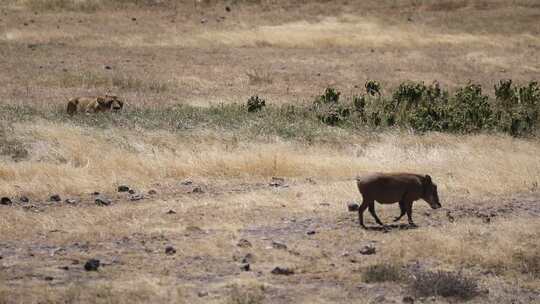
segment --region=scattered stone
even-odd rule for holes
[[[192,191],[192,193],[197,193],[201,194],[205,192],[204,191],[200,186],[196,186]]]
[[[87,271],[97,271],[100,266],[100,260],[96,259],[90,259],[85,263],[84,268]]]
[[[271,272],[272,274],[279,275],[290,275],[294,274],[294,270],[291,269],[286,267],[275,267]]]
[[[177,212],[175,210],[171,209],[169,211],[168,210],[166,214],[176,214]]]
[[[106,66],[105,64],[104,69],[109,70],[113,69],[112,68],[111,66],[107,65]]]
[[[19,199],[20,202],[24,203],[28,203],[30,201],[28,197],[26,196],[21,196]]]
[[[255,258],[253,254],[249,253],[245,255],[241,262],[245,264],[249,264],[254,262],[255,260]]]
[[[446,215],[449,221],[449,222],[453,223],[455,220],[454,216],[452,215],[451,211],[447,211]]]
[[[67,199],[66,198],[65,203],[72,205],[76,205],[77,203],[78,202],[74,199]]]
[[[129,200],[130,199],[132,201],[136,201],[144,199],[144,196],[141,194],[137,194],[130,196]]]
[[[312,235],[316,234],[316,231],[314,230],[309,230],[311,231],[307,231],[307,235]]]
[[[186,180],[180,183],[183,185],[191,185],[194,183],[190,180]]]
[[[137,192],[133,189],[129,189],[127,192],[130,194],[132,194],[132,195],[136,193]]]
[[[330,206],[330,203],[326,203],[324,202],[319,204],[322,206],[323,206],[327,207]]]
[[[380,294],[378,295],[373,299],[372,303],[382,303],[386,301],[386,298],[384,294]]]
[[[204,297],[208,296],[208,292],[204,291],[200,291],[199,293],[198,291],[198,297]]]
[[[246,264],[242,264],[240,268],[242,269],[240,270],[246,271],[250,271],[250,264],[248,263],[244,263]]]
[[[121,185],[119,186],[118,187],[118,192],[128,192],[130,189],[130,187],[126,185]]]
[[[92,195],[96,196],[100,195],[100,192],[96,191],[91,193],[93,194]]]
[[[131,21],[136,21],[138,19],[134,17],[133,18],[132,16]]]
[[[285,244],[273,241],[272,243],[272,247],[276,249],[285,250],[287,249],[287,246]]]
[[[61,199],[60,195],[56,194],[55,194],[51,196],[50,195],[49,201],[54,202],[60,202],[61,200]]]
[[[172,246],[167,246],[165,249],[165,253],[168,255],[172,255],[176,253],[176,249]]]
[[[347,208],[348,206],[348,211],[351,212],[358,211],[359,207],[360,206],[356,203],[348,203]]]
[[[317,184],[316,181],[312,178],[306,178],[306,181],[311,184],[313,185]]]
[[[231,10],[230,6],[226,6],[225,9],[227,12],[230,12]]]
[[[12,205],[13,202],[12,202],[10,198],[6,197],[2,197],[0,200],[0,204],[3,205]]]
[[[245,248],[252,247],[252,245],[248,240],[244,239],[240,239],[237,244],[238,248],[239,247]]]
[[[148,194],[151,195],[156,195],[157,193],[157,191],[153,189],[152,189],[148,191]]]
[[[53,277],[49,276],[45,276],[44,279],[46,281],[52,281],[55,279]]]
[[[286,187],[285,183],[285,179],[284,178],[276,177],[272,177],[272,181],[269,184],[269,186],[276,187]]]
[[[371,244],[363,247],[359,250],[359,253],[363,255],[372,255],[376,253],[376,248],[372,245]]]
[[[70,269],[69,266],[63,266],[59,267],[59,269],[67,271]]]
[[[403,296],[402,302],[406,304],[414,304],[414,298],[413,298],[410,296],[405,296],[404,298]]]
[[[206,18],[201,18],[200,22],[202,23],[200,24],[204,24],[208,21],[207,20]]]
[[[100,206],[108,206],[112,203],[110,199],[103,197],[99,197],[95,199],[95,203]]]

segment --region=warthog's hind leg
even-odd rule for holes
[[[402,201],[399,202],[400,211],[400,215],[394,219],[394,222],[396,222],[400,220],[406,213],[406,207],[404,202]]]
[[[412,216],[412,206],[413,202],[408,202],[405,204],[409,225],[415,227],[416,227],[416,225],[413,221]]]
[[[364,225],[363,218],[363,214],[365,210],[368,206],[369,205],[368,201],[364,199],[362,203],[359,207],[358,210],[359,222],[360,226],[366,229],[366,226]]]

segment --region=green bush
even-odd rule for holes
[[[515,136],[520,136],[530,134],[535,131],[539,116],[540,104],[540,89],[536,82],[530,82],[527,86],[517,87],[513,86],[512,80],[502,80],[494,87],[496,98],[494,108],[494,118],[497,123],[497,129]]]
[[[341,92],[337,91],[333,88],[327,88],[324,93],[316,98],[313,103],[313,108],[319,120],[326,124],[331,126],[335,126],[346,120],[350,116],[351,112],[349,108],[345,105],[339,103]]]
[[[266,106],[266,102],[264,99],[260,98],[257,96],[252,96],[248,99],[247,104],[247,108],[248,112],[255,112],[259,111],[264,107]]]

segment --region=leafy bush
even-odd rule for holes
[[[497,122],[497,128],[501,131],[509,133],[514,136],[520,136],[530,134],[536,129],[536,125],[538,121],[540,108],[540,89],[537,82],[531,82],[528,86],[514,87],[511,80],[501,80],[494,88],[496,97],[494,118]]]
[[[372,80],[368,80],[365,84],[366,93],[372,96],[379,95],[379,96],[381,95],[380,90],[381,90],[381,86],[379,82]]]
[[[252,96],[248,99],[247,104],[247,108],[248,112],[256,112],[260,110],[264,107],[266,106],[266,102],[264,99],[260,98],[257,96]]]
[[[411,289],[417,296],[424,297],[432,296],[453,297],[464,299],[470,299],[479,294],[478,285],[475,279],[466,277],[459,273],[440,271],[436,272],[426,271],[422,271],[413,274],[411,277],[412,280],[410,284]]]
[[[449,109],[449,123],[448,128],[452,131],[464,133],[475,132],[485,129],[489,129],[491,122],[492,110],[488,100],[488,96],[483,95],[481,86],[476,84],[471,84],[459,89],[450,102]]]
[[[313,103],[313,108],[316,113],[319,120],[328,125],[333,126],[337,125],[342,122],[346,120],[350,115],[350,109],[346,106],[339,103],[341,92],[337,91],[333,88],[327,88],[324,93],[316,98]]]

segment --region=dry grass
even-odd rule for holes
[[[138,117],[138,113],[175,104],[242,103],[256,93],[270,104],[310,101],[330,85],[352,97],[369,78],[381,81],[384,91],[405,80],[438,81],[449,88],[472,80],[488,88],[503,77],[520,82],[534,80],[540,70],[538,1],[443,1],[425,0],[327,2],[323,1],[234,1],[228,13],[221,1],[130,1],[12,0],[0,4],[0,98],[4,104],[29,105],[0,123],[0,196],[29,196],[29,205],[0,206],[0,303],[364,303],[379,300],[382,292],[389,301],[400,302],[409,291],[404,281],[363,284],[362,278],[373,265],[396,265],[430,271],[461,272],[491,292],[474,297],[473,303],[539,302],[540,288],[538,281],[538,186],[540,179],[540,143],[537,138],[517,139],[497,134],[455,135],[431,133],[420,136],[402,131],[376,132],[336,128],[318,129],[299,121],[281,133],[261,128],[257,137],[245,132],[259,126],[237,124],[233,111],[221,121],[214,117],[192,124],[199,116]],[[415,203],[414,216],[419,229],[394,229],[388,233],[359,229],[355,214],[346,212],[346,202],[360,199],[353,178],[367,171],[411,171],[431,174],[439,186],[443,210],[432,211],[424,202]],[[124,113],[134,120],[82,117],[69,120],[57,113],[68,97],[116,91],[140,112]],[[134,203],[114,190],[123,183],[142,191],[157,189],[158,194]],[[376,206],[380,218],[387,224],[398,212],[397,206]],[[76,205],[44,202],[53,193],[82,200]],[[89,258],[99,258],[104,266],[96,272],[84,272],[82,265]],[[115,202],[110,207],[95,206],[93,192],[98,190]],[[377,247],[377,254],[365,257],[357,252],[367,241]],[[249,252],[255,257],[249,272],[240,270],[241,259]],[[294,268],[295,275],[282,276],[270,274],[275,266]],[[268,187],[273,176],[284,177],[289,187]],[[308,132],[315,140],[300,140],[286,132]],[[179,182],[188,179],[205,191],[199,194]],[[478,217],[478,212],[495,213],[487,224]],[[253,247],[237,247],[238,239],[249,239]],[[274,249],[272,241],[284,242],[288,249]],[[175,246],[176,255],[165,255],[165,246]],[[450,222],[446,210],[457,218]]]

